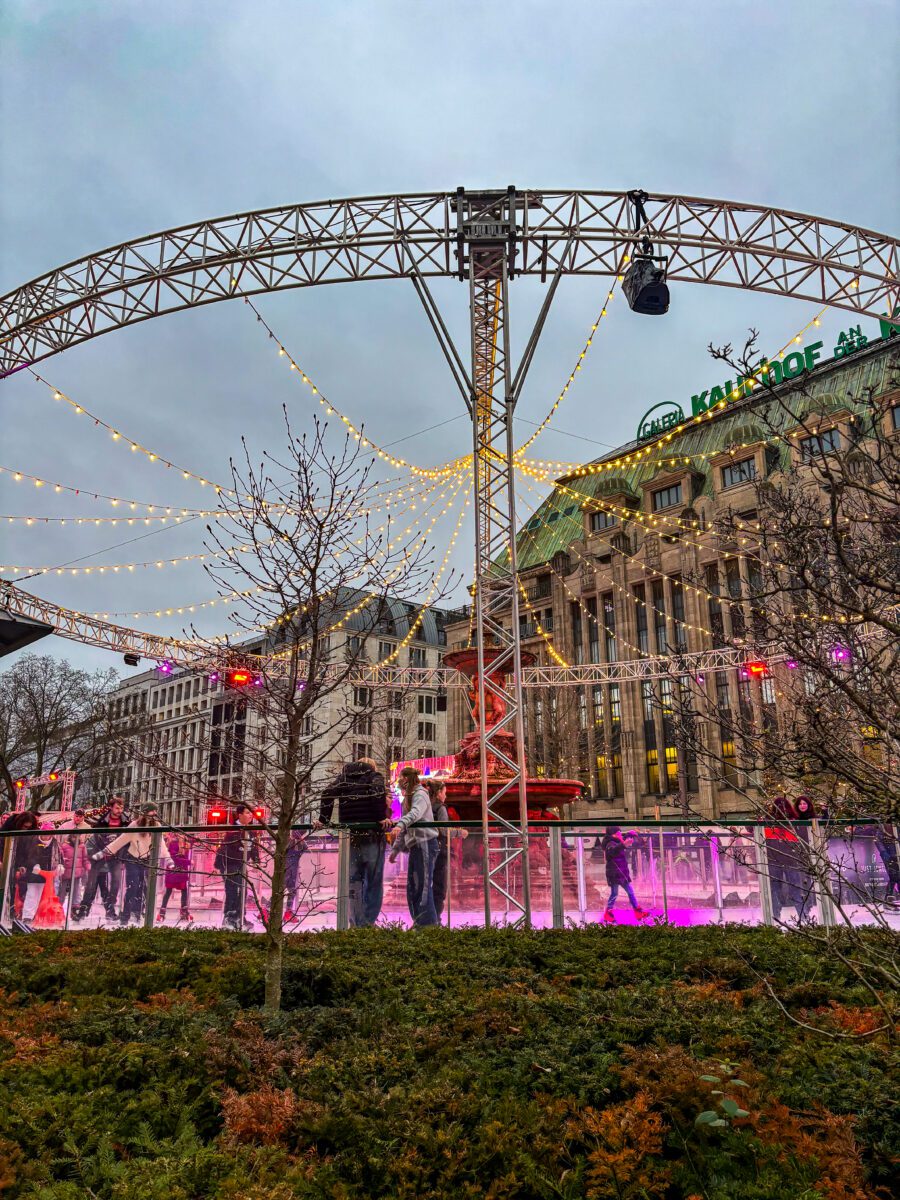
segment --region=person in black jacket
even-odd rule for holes
[[[113,797],[107,806],[85,814],[85,822],[98,830],[87,838],[86,851],[91,864],[80,903],[71,912],[72,920],[76,922],[83,920],[89,913],[99,888],[107,919],[111,921],[117,920],[116,904],[125,864],[119,857],[108,858],[98,857],[118,834],[111,832],[99,832],[105,828],[115,829],[131,825],[131,815],[125,809],[125,801],[120,797]]]
[[[9,878],[11,882],[10,910],[21,916],[36,859],[37,836],[35,835],[4,839],[11,844],[4,850],[10,857],[10,871]],[[37,831],[39,822],[35,813],[29,810],[10,814],[4,818],[2,830],[11,832],[20,830]]]
[[[259,851],[257,841],[245,829],[253,822],[253,812],[247,804],[240,802],[234,806],[234,825],[223,837],[214,860],[214,868],[222,874],[224,885],[223,927],[238,931],[249,926],[244,917],[245,907],[246,871],[248,863],[259,864]]]
[[[614,826],[607,829],[601,844],[605,855],[606,877],[611,889],[603,916],[604,923],[614,924],[615,920],[612,910],[615,904],[620,886],[624,889],[633,909],[636,920],[642,920],[650,914],[640,906],[633,890],[627,856],[627,851],[637,839],[637,835],[630,832],[623,835],[619,827]]]
[[[365,758],[344,765],[334,782],[324,789],[321,796],[319,817],[315,824],[316,829],[331,821],[336,802],[338,806],[338,821],[342,824],[369,823],[380,827],[352,832],[350,839],[350,922],[352,926],[372,926],[377,920],[382,907],[385,842],[382,830],[390,825],[388,796],[384,779],[373,760]]]

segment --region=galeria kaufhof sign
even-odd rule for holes
[[[795,350],[776,360],[763,360],[750,375],[731,379],[691,397],[691,416],[697,417],[723,403],[733,402],[747,395],[762,382],[774,386],[796,378],[812,370],[820,362],[823,343],[818,340],[802,350]],[[664,401],[654,406],[644,414],[638,426],[636,440],[641,441],[659,436],[680,425],[686,420],[683,408],[674,401]],[[859,325],[840,333],[830,361],[839,360],[865,347],[869,340]],[[882,336],[886,338],[900,334],[900,323],[886,319],[880,321]]]

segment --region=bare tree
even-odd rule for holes
[[[89,782],[90,772],[97,763],[104,730],[103,714],[107,693],[118,678],[114,670],[87,672],[73,667],[70,663],[47,656],[25,655],[0,676],[0,775],[6,808],[15,804],[15,777],[39,776],[53,771],[72,770],[79,772],[79,783]],[[41,795],[31,796],[36,807],[51,793],[52,785]]]
[[[242,594],[241,610],[231,612],[232,631],[225,640],[202,643],[209,666],[225,685],[229,720],[205,725],[202,740],[209,755],[226,756],[231,775],[241,779],[240,792],[230,798],[266,807],[266,831],[254,830],[252,848],[269,896],[262,894],[253,870],[243,870],[242,884],[257,898],[266,936],[265,1005],[271,1011],[280,1007],[284,929],[285,871],[292,827],[309,819],[310,792],[350,740],[362,708],[353,688],[364,686],[368,637],[393,624],[388,597],[415,596],[430,576],[423,534],[398,533],[391,520],[376,530],[366,510],[378,485],[356,441],[348,436],[336,454],[325,445],[326,427],[317,423],[311,435],[295,436],[285,413],[286,441],[282,459],[268,454],[259,465],[251,462],[245,448],[243,462],[232,464],[234,500],[229,502],[224,520],[209,526],[209,548],[218,555],[206,569],[223,595]],[[423,608],[416,606],[394,657],[416,635]],[[163,773],[168,770],[152,741],[138,752]],[[185,783],[200,790],[199,780]]]
[[[841,956],[889,1014],[884,996],[900,985],[895,935],[886,916],[900,896],[879,897],[861,877],[853,843],[864,827],[891,873],[897,860],[896,825],[900,812],[900,443],[896,425],[897,351],[888,367],[891,384],[881,395],[850,395],[824,408],[807,389],[776,390],[765,383],[755,352],[754,331],[737,357],[730,346],[710,350],[742,375],[763,379],[752,415],[766,433],[768,471],[754,481],[755,513],[726,510],[717,520],[721,544],[746,556],[749,591],[731,600],[735,645],[745,648],[745,666],[720,679],[698,677],[676,656],[672,658],[669,719],[680,754],[692,754],[709,780],[739,792],[753,816],[766,822],[763,843],[776,920],[782,904],[796,909],[800,929],[826,952]],[[860,908],[875,932],[858,933]],[[814,902],[819,903],[820,925],[805,919]],[[700,818],[685,805],[685,817]]]

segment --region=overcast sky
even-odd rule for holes
[[[651,191],[728,198],[799,210],[895,233],[900,205],[897,142],[899,4],[893,0],[680,0],[676,3],[329,0],[320,2],[5,0],[0,5],[0,294],[68,260],[143,234],[232,212],[331,197],[483,187],[618,189],[639,186]],[[314,411],[240,301],[155,320],[84,344],[41,365],[53,384],[148,446],[199,473],[221,480],[243,434],[255,451],[278,450],[280,406],[288,403],[301,429]],[[426,466],[468,449],[469,434],[462,416],[428,435],[408,436],[461,413],[460,401],[410,285],[395,281],[263,296],[260,309],[321,389],[380,443]],[[708,342],[738,341],[753,324],[767,346],[779,346],[814,314],[809,304],[686,284],[673,289],[671,313],[663,320],[640,318],[619,303],[552,426],[534,448],[541,456],[584,461],[630,438],[643,411],[662,398],[685,401],[720,375],[705,353]],[[77,487],[164,504],[203,505],[209,493],[136,456],[66,408],[23,373],[0,383],[0,465]],[[147,561],[199,551],[200,522],[115,547],[147,529],[27,526],[0,524],[0,562],[16,565]],[[197,564],[91,578],[47,576],[30,582],[35,593],[84,611],[127,612],[204,600],[215,592]],[[542,419],[565,380],[606,289],[602,280],[564,281],[520,406],[522,435]],[[110,506],[16,482],[0,474],[0,515],[112,516]],[[110,655],[52,637],[37,647],[85,666],[122,664]],[[540,296],[536,283],[513,285],[513,332],[520,341]],[[447,282],[438,291],[453,328],[464,337],[467,298],[464,285]],[[467,575],[471,561],[471,524],[453,561]],[[180,632],[181,620],[131,622],[158,632]],[[836,313],[823,330],[825,342],[850,321]],[[220,619],[213,609],[203,629],[213,633]],[[522,515],[538,498],[524,493]]]

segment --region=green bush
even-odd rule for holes
[[[857,980],[837,961],[822,961],[800,940],[767,930],[623,928],[533,932],[381,929],[293,936],[285,952],[284,1011],[272,1017],[261,1012],[263,947],[246,936],[200,931],[40,934],[0,942],[0,1197],[156,1200],[405,1197],[630,1197],[841,1200],[887,1195],[900,1155],[895,1096],[897,1057]],[[763,970],[791,1015],[837,1036],[816,1033],[789,1019],[758,982]]]

